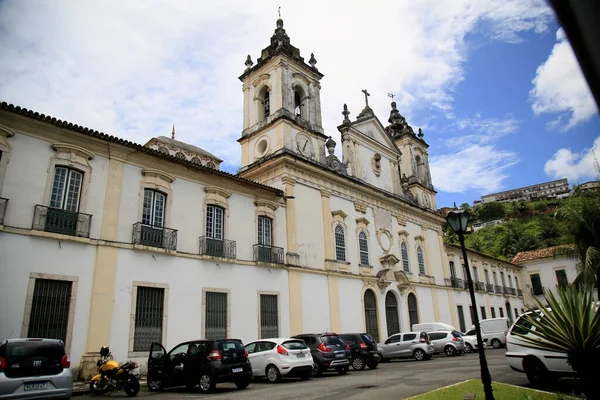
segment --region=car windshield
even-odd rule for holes
[[[283,347],[289,350],[302,350],[308,348],[303,340],[290,340],[282,343]]]
[[[241,341],[237,340],[224,340],[222,341],[218,341],[217,343],[218,349],[222,352],[234,351],[238,350],[244,351],[244,348]]]
[[[360,334],[361,338],[363,339],[365,343],[372,344],[376,343],[375,342],[373,338],[370,335],[366,334]]]
[[[5,351],[4,356],[10,364],[23,364],[29,362],[34,358],[43,360],[47,362],[60,363],[64,354],[64,349],[60,343],[56,342],[38,341],[27,341],[25,342],[19,342],[9,343]]]
[[[325,335],[321,337],[321,339],[326,346],[339,345],[343,345],[345,344],[338,336],[334,335]]]

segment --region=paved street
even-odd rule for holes
[[[450,358],[443,356],[436,356],[429,361],[419,362],[412,360],[399,360],[380,365],[376,370],[351,371],[345,376],[340,376],[336,373],[327,373],[322,377],[303,382],[296,379],[283,380],[281,384],[270,384],[265,381],[254,381],[246,390],[237,390],[233,384],[220,384],[214,393],[207,395],[181,388],[167,390],[161,393],[152,393],[145,389],[137,396],[155,399],[221,399],[274,400],[322,399],[335,400],[361,399],[394,400],[401,399],[465,380],[479,377],[479,361],[477,353]],[[488,350],[487,358],[493,380],[505,383],[528,386],[525,375],[512,371],[508,366],[504,356],[505,350]],[[564,385],[557,390],[570,392],[570,388]],[[124,393],[118,392],[110,397],[126,397]]]

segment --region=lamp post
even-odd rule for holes
[[[485,355],[481,333],[474,290],[466,249],[464,243],[464,233],[466,232],[469,215],[466,209],[454,209],[448,213],[446,220],[452,229],[458,236],[465,264],[465,268],[467,275],[467,283],[470,295],[473,311],[472,316],[474,320],[478,347],[482,382],[484,386],[485,400],[494,400],[491,383],[491,379]]]

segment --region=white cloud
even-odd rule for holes
[[[595,139],[591,149],[586,149],[579,153],[574,153],[568,148],[563,148],[557,151],[550,160],[547,161],[544,167],[545,173],[553,179],[559,179],[566,178],[573,183],[582,183],[586,180],[595,179],[600,175],[600,171],[596,170],[592,148],[595,153],[597,158],[597,162],[600,162],[600,136]]]
[[[58,2],[36,1],[0,2],[0,46],[4,60],[0,65],[0,99],[141,143],[157,135],[169,135],[172,122],[176,124],[177,138],[207,149],[233,165],[240,162],[240,149],[236,141],[242,130],[242,86],[237,78],[243,71],[247,53],[255,60],[267,45],[275,27],[277,6],[282,5],[282,16],[291,41],[307,60],[313,52],[324,75],[321,94],[324,127],[327,134],[340,137],[335,127],[341,122],[342,104],[347,103],[354,118],[363,107],[361,89],[368,88],[371,94],[370,104],[382,120],[387,118],[390,100],[385,94],[393,90],[400,110],[409,120],[413,110],[435,107],[451,113],[454,88],[464,77],[465,35],[478,30],[494,40],[518,41],[521,33],[532,30],[539,32],[545,29],[552,15],[544,0],[458,0],[370,1],[313,1],[281,3],[273,0],[251,3],[236,1],[204,2],[155,0],[150,3],[139,0],[120,1],[116,0],[76,2],[63,0]]]
[[[456,119],[455,125],[450,127],[464,133],[462,133],[447,140],[446,144],[451,147],[456,147],[471,144],[488,144],[496,141],[502,137],[515,132],[519,126],[519,121],[509,116],[503,119],[491,118],[483,118],[479,113],[473,118],[460,118]]]
[[[538,67],[535,77],[532,82],[534,87],[530,92],[530,97],[534,114],[538,115],[544,113],[566,113],[569,117],[569,121],[563,126],[561,116],[550,122],[548,127],[555,128],[561,126],[565,129],[569,129],[589,119],[598,112],[595,102],[568,40],[562,28],[557,31],[557,42],[554,46],[550,55],[546,61]]]

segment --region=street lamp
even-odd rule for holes
[[[467,275],[467,283],[472,305],[474,322],[479,352],[479,356],[482,382],[484,386],[485,400],[494,400],[491,383],[491,379],[484,351],[480,327],[474,290],[466,249],[464,243],[464,233],[466,232],[469,215],[466,209],[454,209],[447,214],[446,220],[452,229],[458,236],[465,264],[465,268]]]

